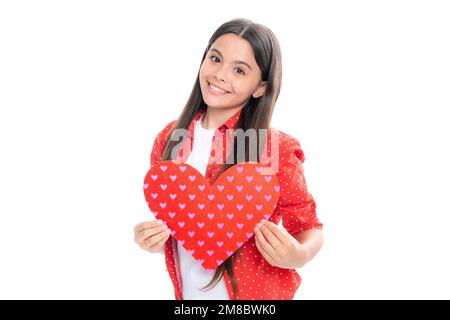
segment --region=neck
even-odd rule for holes
[[[202,120],[202,127],[206,129],[217,129],[223,124],[232,116],[241,109],[241,107],[229,108],[225,109],[219,108],[215,108],[207,107],[207,108]]]

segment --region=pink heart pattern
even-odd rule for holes
[[[207,181],[195,168],[185,163],[177,164],[172,161],[161,161],[150,169],[147,173],[144,180],[144,193],[148,206],[155,217],[165,221],[174,236],[186,250],[207,270],[213,271],[249,239],[254,235],[253,230],[257,223],[262,219],[269,219],[275,210],[279,198],[280,186],[276,175],[261,175],[263,164],[246,162],[235,165],[228,169],[211,186]]]

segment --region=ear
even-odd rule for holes
[[[264,95],[266,90],[267,85],[267,81],[264,81],[260,83],[255,91],[252,96],[255,98],[258,98]]]

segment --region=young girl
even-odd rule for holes
[[[177,120],[170,122],[156,137],[151,154],[151,167],[160,161],[180,159],[198,170],[212,185],[222,172],[239,162],[249,161],[249,144],[245,143],[245,159],[236,159],[237,143],[234,139],[234,153],[228,152],[223,142],[230,129],[255,129],[260,142],[259,129],[267,129],[270,133],[278,133],[278,153],[270,156],[277,156],[278,166],[277,176],[280,186],[280,197],[274,212],[268,221],[262,220],[254,229],[255,234],[221,265],[212,274],[203,268],[176,240],[163,222],[159,220],[140,223],[135,228],[135,240],[142,248],[151,252],[165,252],[166,264],[173,284],[176,299],[224,299],[292,299],[301,282],[301,278],[295,269],[302,267],[315,256],[322,246],[322,223],[317,219],[315,201],[307,189],[303,172],[304,154],[297,139],[270,126],[271,115],[281,87],[281,54],[278,42],[271,30],[264,26],[245,19],[233,19],[219,27],[212,36],[203,55],[199,73],[188,101]],[[220,146],[229,162],[215,163],[212,159]],[[185,129],[184,145],[171,136],[175,129]],[[262,159],[258,150],[257,159]],[[187,144],[188,148],[180,148]],[[170,236],[171,240],[165,245]]]

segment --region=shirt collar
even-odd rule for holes
[[[223,124],[218,128],[217,127],[216,131],[219,130],[224,134],[226,129],[235,129],[238,120],[241,112],[242,112],[242,108],[241,108],[234,114]],[[193,137],[194,129],[196,122],[199,121],[206,111],[206,109],[201,109],[195,116],[188,129],[188,134],[189,132],[190,137]]]

